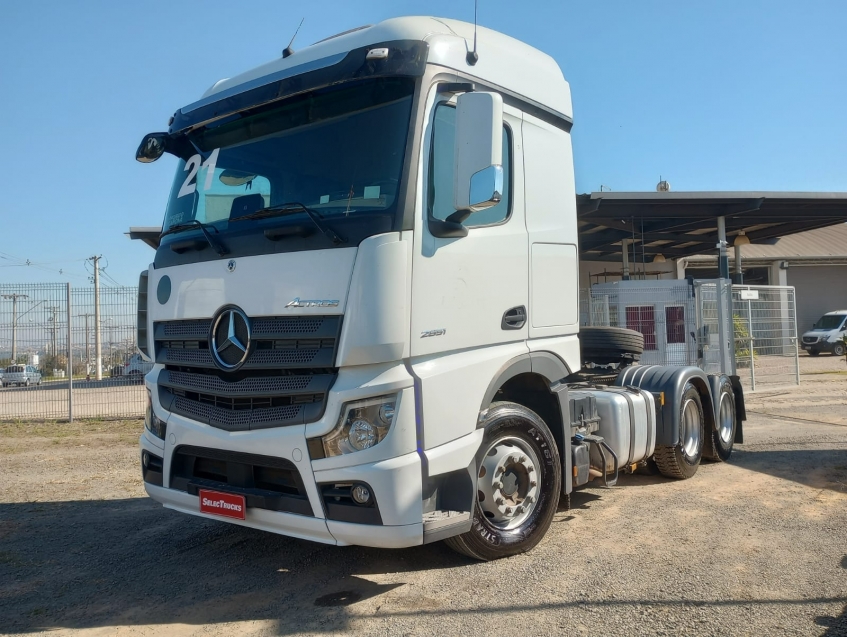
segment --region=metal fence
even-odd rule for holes
[[[644,337],[644,351],[641,358],[641,364],[674,365],[701,365],[704,354],[703,347],[709,345],[708,334],[702,329],[702,314],[697,306],[694,286],[685,281],[670,280],[666,281],[623,281],[595,284],[592,288],[581,293],[581,325],[623,327],[641,332]]]
[[[786,286],[742,286],[732,286],[736,365],[737,372],[743,383],[753,390],[766,386],[796,384],[800,383],[795,294],[794,288]]]
[[[149,367],[138,360],[136,342],[137,287],[101,287],[99,291],[99,309],[94,287],[73,288],[68,284],[0,284],[0,369],[4,370],[0,392],[0,420],[135,417],[143,416],[146,398],[142,380]]]
[[[640,364],[679,365],[695,365],[710,373],[737,373],[747,390],[799,383],[799,366],[794,288],[778,286],[731,286],[728,280],[669,280],[665,281],[623,281],[596,284],[581,293],[581,325],[625,327],[641,332],[646,343]]]

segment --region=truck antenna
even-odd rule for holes
[[[283,58],[287,58],[294,53],[294,50],[291,48],[294,41],[305,18],[302,18],[288,46],[283,50],[282,55]]]
[[[473,50],[467,52],[466,59],[468,65],[473,66],[476,64],[479,58],[477,51],[477,18],[478,0],[474,0],[474,35]]]

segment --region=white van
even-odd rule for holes
[[[130,357],[123,367],[122,374],[124,376],[142,376],[147,374],[153,367],[153,363],[144,359],[141,354],[137,353]]]
[[[812,356],[816,356],[823,351],[829,352],[837,356],[843,356],[847,350],[844,338],[847,333],[847,310],[840,310],[827,313],[819,319],[811,330],[804,333],[801,339],[801,347]]]

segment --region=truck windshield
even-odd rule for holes
[[[279,103],[238,114],[188,133],[186,147],[192,149],[179,160],[162,230],[196,221],[211,225],[212,236],[226,243],[230,236],[260,235],[270,225],[299,223],[311,228],[305,212],[272,219],[255,218],[229,222],[269,207],[297,202],[318,214],[328,227],[356,225],[352,234],[364,235],[386,231],[385,218],[394,219],[410,118],[414,82],[407,78],[379,78],[320,90],[296,96]],[[162,244],[181,241],[197,227],[162,237]],[[378,229],[369,233],[365,225],[374,217],[382,218]],[[314,239],[320,248],[327,240],[321,236]]]
[[[844,321],[845,317],[844,315],[825,315],[814,325],[813,329],[828,330],[833,330],[841,327],[841,325]]]

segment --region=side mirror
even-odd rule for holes
[[[142,140],[136,152],[136,160],[143,163],[150,163],[155,161],[161,157],[165,152],[168,135],[167,133],[148,133]]]
[[[503,125],[503,103],[500,94],[487,92],[473,92],[460,95],[457,99],[454,159],[454,207],[459,211],[478,212],[501,202],[503,189],[502,147]]]

